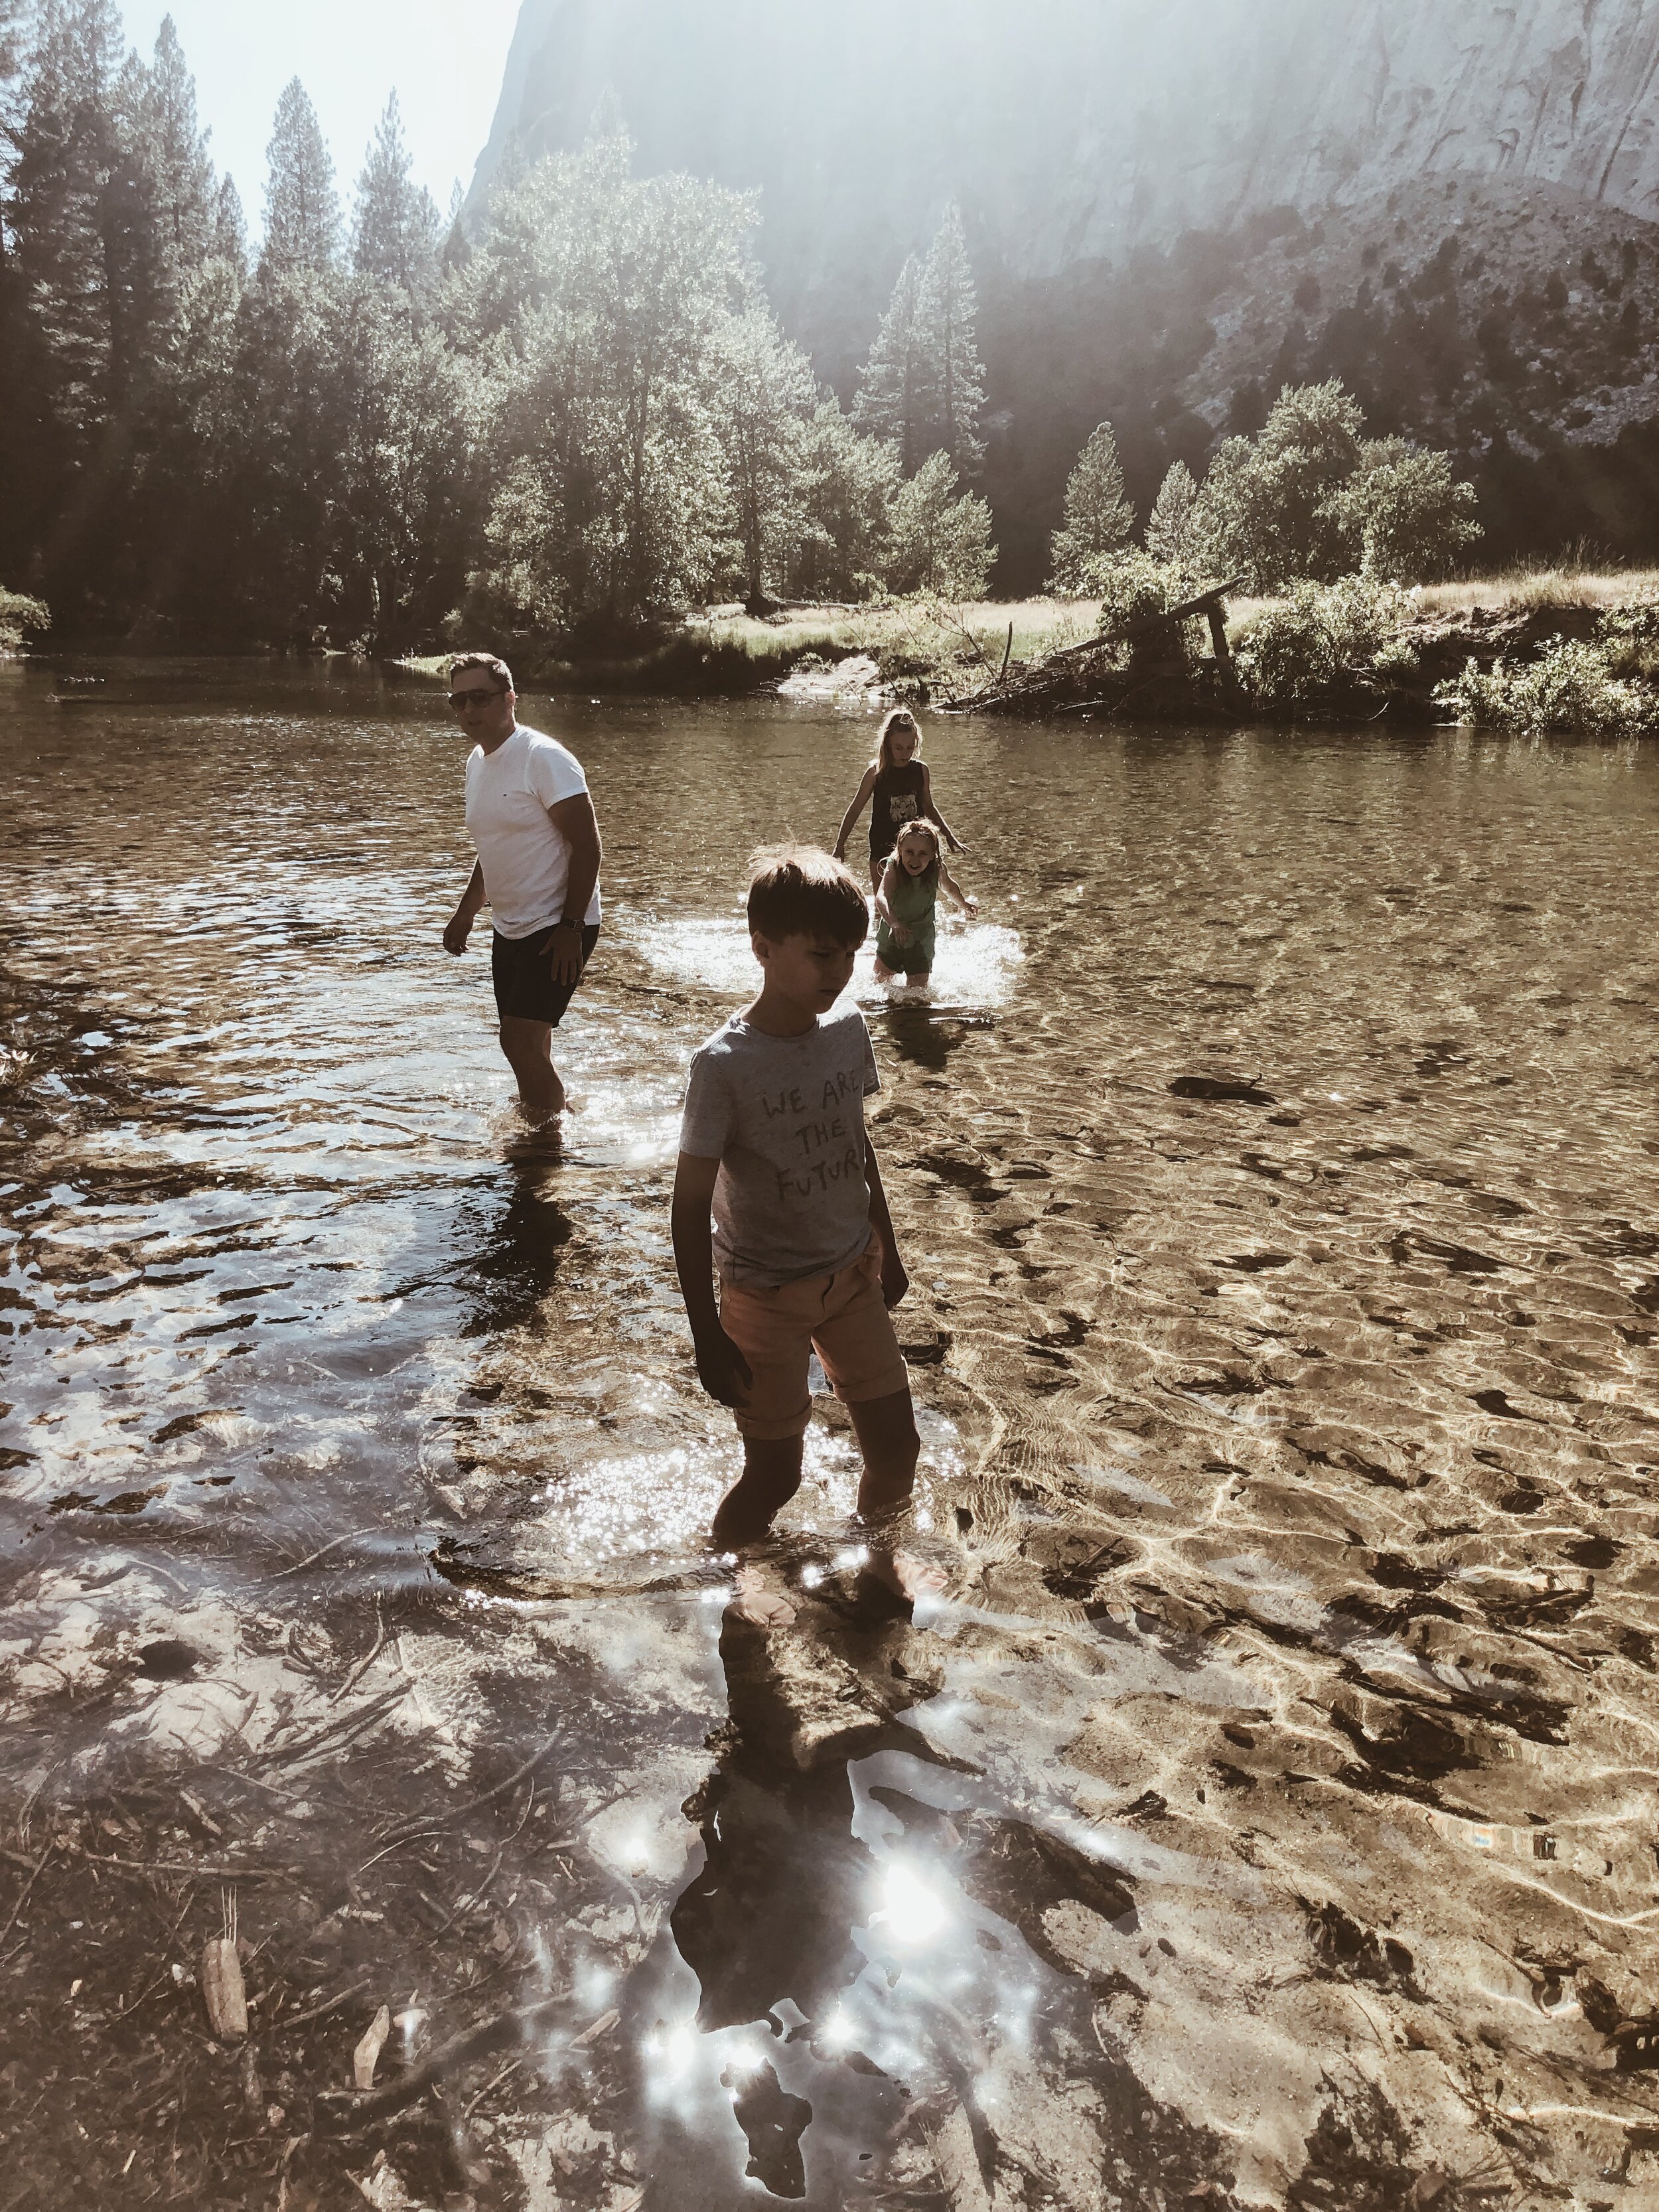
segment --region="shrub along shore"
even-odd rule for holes
[[[922,598],[860,606],[798,606],[759,617],[734,606],[705,611],[629,653],[576,660],[520,649],[514,664],[525,685],[549,691],[720,696],[787,687],[792,695],[852,697],[861,690],[911,698],[940,711],[1187,721],[1383,722],[1406,726],[1467,724],[1519,732],[1610,737],[1659,734],[1659,572],[1550,567],[1406,589],[1353,574],[1328,585],[1297,583],[1276,594],[1231,595],[1225,605],[1231,672],[1215,659],[1206,623],[1147,621],[1204,586],[1147,562],[1128,591],[1098,598],[952,603]],[[436,655],[401,665],[441,678],[447,658]]]

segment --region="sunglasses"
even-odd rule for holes
[[[491,686],[486,689],[474,688],[447,694],[447,702],[452,710],[464,713],[467,708],[501,695],[502,687]]]

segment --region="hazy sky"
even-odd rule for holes
[[[278,94],[291,76],[299,75],[317,110],[347,208],[370,136],[391,90],[397,89],[417,180],[427,185],[443,210],[454,179],[466,186],[489,132],[520,0],[126,0],[123,11],[128,38],[149,58],[162,17],[171,12],[197,85],[200,120],[212,130],[210,149],[218,169],[233,173],[256,240],[263,214],[266,148]]]

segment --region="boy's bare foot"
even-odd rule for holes
[[[912,1602],[924,1596],[938,1595],[946,1586],[947,1576],[939,1566],[915,1553],[900,1550],[889,1553],[874,1546],[870,1548],[866,1571],[895,1595]]]
[[[742,1620],[769,1631],[791,1626],[798,1615],[778,1571],[757,1562],[743,1562],[736,1570],[737,1593],[728,1609]]]

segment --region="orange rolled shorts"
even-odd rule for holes
[[[809,1354],[815,1347],[835,1395],[849,1405],[880,1399],[907,1388],[908,1373],[880,1286],[881,1249],[874,1237],[858,1259],[836,1272],[817,1273],[777,1287],[755,1288],[723,1281],[720,1305],[721,1325],[750,1364],[752,1383],[735,1411],[740,1434],[758,1440],[782,1440],[804,1435],[810,1417]]]

